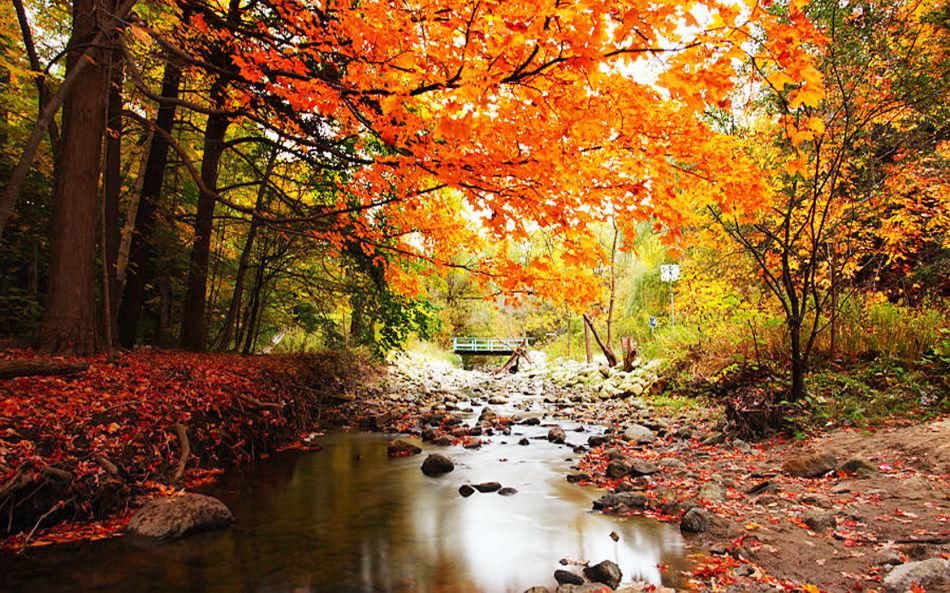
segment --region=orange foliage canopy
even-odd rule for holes
[[[714,133],[698,116],[709,106],[730,107],[729,95],[741,81],[737,68],[752,53],[782,85],[795,87],[792,100],[806,103],[821,100],[821,81],[805,47],[822,41],[802,13],[801,2],[794,2],[784,19],[767,12],[760,2],[652,0],[576,0],[572,2],[513,2],[509,0],[380,1],[353,3],[270,0],[271,19],[259,21],[256,31],[242,31],[235,62],[243,75],[299,112],[312,113],[328,136],[354,138],[358,157],[354,174],[346,178],[341,197],[368,205],[390,196],[397,199],[384,207],[388,238],[380,235],[379,215],[366,215],[357,225],[347,220],[347,233],[355,228],[367,245],[387,245],[404,254],[423,254],[434,261],[448,261],[480,236],[496,244],[495,281],[512,290],[530,281],[536,293],[566,301],[565,278],[550,282],[556,270],[595,266],[597,254],[583,249],[585,231],[592,222],[612,219],[632,234],[632,223],[652,216],[669,226],[672,238],[709,202],[729,211],[739,203],[744,211],[763,203],[767,185],[737,139]],[[540,259],[534,269],[504,261],[508,243],[516,244],[540,229],[566,246],[555,261]],[[320,230],[320,237],[333,243],[339,230]],[[251,104],[255,97],[245,93],[234,100]]]

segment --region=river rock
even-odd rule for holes
[[[861,478],[869,477],[877,472],[877,468],[868,462],[860,458],[850,458],[841,464],[841,470],[850,475]]]
[[[569,483],[579,483],[583,481],[588,481],[592,478],[589,474],[585,473],[576,473],[572,474],[567,474],[566,478]]]
[[[837,523],[835,512],[819,511],[808,511],[802,517],[802,521],[812,530],[816,532],[822,532],[836,527]]]
[[[596,447],[607,444],[611,443],[611,438],[605,435],[593,435],[588,438],[588,445],[591,447]]]
[[[592,582],[604,584],[615,590],[619,585],[622,579],[622,572],[617,564],[609,560],[605,560],[595,565],[586,567],[583,571],[585,576]]]
[[[585,584],[583,577],[572,572],[561,569],[557,569],[554,574],[554,578],[559,585],[570,584],[577,585],[581,585]]]
[[[454,464],[452,460],[446,456],[439,454],[430,454],[425,460],[421,467],[422,472],[427,475],[432,476],[448,473],[454,470]]]
[[[465,484],[460,486],[458,490],[459,494],[463,497],[468,497],[475,493],[475,489],[471,485]]]
[[[818,478],[835,469],[836,465],[836,457],[830,453],[818,452],[790,458],[782,466],[782,471],[787,474],[795,477],[808,478]]]
[[[629,474],[636,477],[639,476],[644,476],[651,475],[657,472],[659,469],[657,465],[649,461],[637,459],[631,462],[629,468]]]
[[[584,583],[586,584],[565,584],[561,585],[557,588],[556,593],[604,593],[604,584]]]
[[[914,583],[929,591],[940,591],[939,587],[946,584],[950,584],[950,561],[940,558],[932,558],[927,560],[912,562],[895,567],[883,580],[884,590],[888,593],[904,593],[909,590]]]
[[[231,524],[235,518],[226,505],[216,498],[199,494],[186,494],[150,501],[131,518],[127,528],[128,533],[132,535],[153,538],[163,541],[173,541],[197,532],[224,528]]]
[[[486,406],[479,415],[478,419],[478,423],[487,422],[492,422],[496,420],[498,416],[491,408]]]
[[[482,483],[473,485],[475,489],[482,493],[487,493],[494,492],[500,490],[502,486],[499,482],[486,482]]]
[[[630,466],[619,460],[614,460],[609,462],[606,468],[606,476],[612,479],[618,479],[624,477],[630,470]]]
[[[670,457],[665,457],[658,460],[658,465],[662,467],[676,469],[681,469],[686,467],[686,463],[679,459]]]
[[[524,437],[519,440],[518,444],[522,446],[526,446],[530,445],[530,442],[528,438]]]
[[[555,426],[550,429],[547,436],[548,441],[555,443],[564,443],[566,437],[566,433],[561,427]]]
[[[550,593],[550,591],[547,587],[539,586],[533,586],[525,591],[524,593]]]
[[[504,487],[497,491],[499,495],[504,496],[512,496],[518,493],[517,489],[510,487]]]
[[[686,533],[701,533],[708,530],[712,523],[712,514],[707,510],[697,507],[693,507],[682,517],[680,526],[681,530]]]
[[[655,442],[656,436],[652,430],[640,424],[633,424],[625,429],[623,436],[625,440],[634,442],[638,444],[649,444]]]
[[[420,444],[416,439],[404,438],[400,438],[392,441],[387,445],[387,453],[389,457],[398,457],[409,456],[421,453],[422,451]]]
[[[726,498],[727,492],[723,485],[717,482],[706,482],[700,489],[698,493],[699,498],[714,502],[723,502]]]

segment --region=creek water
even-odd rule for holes
[[[0,558],[0,591],[31,593],[59,592],[328,593],[519,593],[534,585],[554,586],[553,573],[561,559],[618,562],[626,582],[637,580],[674,585],[685,563],[679,529],[653,521],[615,518],[590,512],[591,501],[603,492],[566,483],[565,475],[578,457],[570,447],[546,442],[546,426],[514,426],[511,435],[495,436],[479,450],[430,447],[421,456],[387,459],[385,435],[333,432],[321,438],[322,452],[277,455],[225,475],[208,493],[220,498],[235,512],[236,524],[228,531],[200,534],[176,543],[161,545],[136,543],[125,538],[31,550],[25,556]],[[426,477],[419,469],[424,456],[433,450],[451,455],[456,470],[440,477]],[[481,492],[464,499],[456,491],[461,484],[496,481],[519,490],[513,497]],[[561,423],[568,431],[568,442],[583,443],[591,432],[570,432],[575,425]],[[525,436],[531,445],[517,444]]]

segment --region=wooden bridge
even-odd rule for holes
[[[523,345],[527,346],[530,341],[526,338],[487,338],[465,337],[453,337],[452,343],[453,353],[464,355],[512,355],[518,347]]]

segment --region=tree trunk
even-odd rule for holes
[[[120,238],[119,209],[122,184],[121,161],[122,135],[122,112],[123,106],[122,87],[124,75],[123,63],[120,51],[114,50],[112,57],[106,128],[106,139],[104,183],[103,243],[104,261],[105,292],[103,302],[109,305],[103,309],[103,332],[111,349],[117,335],[118,305],[120,297],[120,287],[117,267]]]
[[[221,337],[218,343],[217,350],[229,350],[235,327],[243,296],[244,283],[252,249],[260,223],[259,214],[263,207],[267,191],[267,185],[275,163],[278,150],[274,149],[271,154],[257,195],[254,212],[252,216],[248,232],[240,258],[235,281],[235,285],[225,319]]]
[[[54,204],[49,285],[44,314],[37,336],[37,346],[44,353],[88,355],[95,352],[98,345],[95,311],[95,272],[101,143],[103,135],[108,94],[109,61],[105,50],[98,49],[93,53],[95,63],[86,65],[84,75],[74,85],[65,97],[63,112],[63,134],[61,152],[56,168],[54,183]],[[67,57],[67,77],[97,33],[96,14],[108,14],[112,8],[100,0],[73,0],[73,25]]]
[[[202,190],[199,195],[195,225],[195,236],[191,253],[180,338],[181,348],[199,352],[205,348],[206,333],[205,318],[206,296],[212,227],[216,198],[214,194]],[[204,138],[202,163],[200,175],[205,188],[211,191],[216,191],[220,160],[224,150],[224,138],[230,122],[226,116],[213,114],[208,117]]]
[[[156,224],[158,208],[163,187],[170,144],[162,133],[153,133],[151,139],[129,253],[124,294],[119,311],[118,329],[123,346],[132,347],[136,342],[139,319],[144,305],[147,281],[146,267],[150,256],[152,238]],[[181,81],[181,72],[178,66],[169,59],[164,70],[161,97],[178,99]],[[172,130],[176,109],[174,103],[164,103],[159,106],[155,127],[168,133]]]
[[[804,355],[801,340],[801,321],[794,316],[789,321],[791,353],[791,384],[790,401],[795,402],[800,401],[806,394],[805,378],[807,371],[807,360]]]
[[[241,350],[243,355],[250,354],[255,340],[261,306],[261,296],[264,286],[264,281],[266,266],[266,257],[262,256],[255,273],[255,280],[252,287],[251,300],[246,311],[243,334],[244,344]]]
[[[593,356],[591,340],[591,333],[585,318],[583,322],[584,332],[585,349],[586,359],[587,364],[591,364],[593,361]]]

